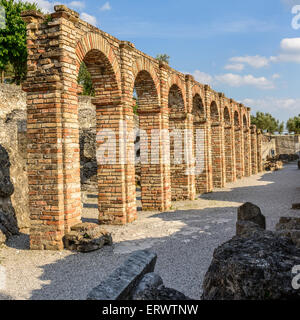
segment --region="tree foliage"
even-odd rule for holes
[[[169,64],[170,58],[171,57],[166,54],[159,54],[156,56],[156,60],[164,62],[168,64]]]
[[[283,132],[284,124],[285,123],[279,123],[279,120],[277,120],[270,114],[269,113],[257,112],[255,116],[251,116],[251,123],[261,130],[269,133],[274,134],[274,132]]]
[[[95,91],[94,89],[91,75],[85,63],[83,62],[82,61],[79,72],[77,81],[79,82],[77,83],[83,86],[83,90],[82,95],[93,96],[95,95]]]
[[[25,22],[21,18],[21,12],[27,10],[37,10],[37,5],[27,2],[18,2],[14,0],[0,0],[0,6],[4,7],[5,11],[6,19],[5,28],[0,28],[0,71],[5,70],[5,69],[9,63],[11,64],[13,69],[14,75],[14,82],[20,84],[22,80],[26,77],[27,67],[27,58],[26,35],[26,26]]]
[[[300,113],[299,115],[294,117],[295,118],[290,118],[287,123],[287,128],[290,134],[291,133],[300,134]]]

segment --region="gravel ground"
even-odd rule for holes
[[[13,238],[0,251],[0,265],[5,268],[7,277],[5,290],[0,291],[0,299],[85,299],[89,291],[108,275],[115,268],[127,258],[130,253],[136,250],[148,248],[157,253],[158,257],[156,272],[162,276],[166,285],[181,291],[192,298],[199,299],[201,292],[201,285],[206,271],[211,261],[213,252],[216,247],[231,238],[235,232],[235,228],[237,207],[243,203],[249,201],[259,205],[267,219],[267,228],[273,230],[280,216],[300,216],[300,211],[294,211],[290,209],[292,203],[300,202],[300,172],[294,163],[285,166],[284,170],[272,173],[261,174],[241,180],[213,193],[200,196],[196,201],[175,202],[171,212],[160,213],[154,212],[149,213],[139,212],[139,219],[132,224],[122,227],[107,227],[113,232],[114,245],[95,252],[84,254],[65,251],[59,252],[28,251],[28,235],[24,234]],[[85,195],[83,221],[96,221],[97,216],[96,201],[95,195]]]

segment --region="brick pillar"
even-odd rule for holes
[[[193,117],[190,112],[190,99],[185,103],[186,96],[183,96],[183,91],[176,85],[174,85],[170,88],[168,96],[169,116],[170,148],[171,172],[171,178],[172,200],[174,201],[190,199],[188,200],[194,200],[195,196],[195,183],[193,153]]]
[[[233,133],[232,126],[230,125],[226,125],[225,123],[224,130],[224,151],[225,162],[226,178],[226,182],[229,183],[234,181],[234,159],[233,138]]]
[[[257,139],[256,126],[252,125],[250,129],[251,131],[251,158],[252,174],[254,175],[258,173],[257,160],[258,160],[257,155]]]
[[[223,151],[222,126],[218,123],[212,123],[211,126],[211,140],[212,162],[212,171],[213,187],[216,188],[220,188],[224,187],[224,182],[223,165],[224,159],[223,155]]]
[[[262,172],[263,171],[262,154],[262,134],[259,130],[259,132],[257,132],[257,164],[258,172]]]
[[[235,127],[234,135],[235,149],[235,156],[236,174],[236,179],[241,179],[242,177],[243,168],[242,165],[242,145],[241,140],[242,142],[241,135],[241,131],[240,127]]]
[[[243,139],[244,137],[244,175],[245,177],[249,177],[251,174],[251,154],[250,135],[250,131],[247,127],[245,131],[244,129]]]
[[[193,129],[192,114],[181,114],[173,115],[171,114],[169,119],[170,127],[169,129],[170,133],[170,146],[171,168],[171,175],[172,197],[172,201],[184,200],[188,199],[193,201],[195,197],[195,178],[193,170],[194,164],[192,163],[193,155]],[[175,145],[174,141],[177,139],[181,139],[182,143],[181,148],[181,152],[175,152]],[[176,131],[181,135],[176,138],[174,134]]]
[[[134,136],[134,120],[132,94],[131,89],[133,84],[127,80],[131,78],[132,68],[132,56],[134,53],[134,45],[129,42],[124,41],[120,44],[121,62],[122,92],[123,118],[126,127],[124,128],[125,134],[123,142],[127,160],[124,165],[125,171],[125,179],[126,201],[127,223],[134,221],[137,217],[136,193],[135,172]]]
[[[28,156],[29,203],[31,220],[30,239],[30,249],[58,250],[63,248],[62,239],[65,233],[69,231],[71,226],[80,221],[81,207],[80,180],[79,145],[77,87],[73,85],[75,76],[69,66],[73,61],[71,43],[75,41],[72,31],[73,23],[78,18],[77,13],[60,11],[58,5],[57,12],[52,14],[52,21],[45,23],[44,15],[33,11],[24,12],[22,15],[27,24],[28,70],[27,80],[23,87],[27,94]],[[70,51],[63,49],[70,47]]]
[[[208,126],[206,121],[202,122],[194,122],[194,146],[196,163],[195,170],[195,180],[196,192],[201,194],[208,193],[212,191],[212,186],[211,182],[209,178],[210,173],[209,170],[209,147],[208,130]]]
[[[96,98],[92,102],[96,105],[97,121],[97,146],[99,151],[105,141],[106,141],[106,149],[112,151],[112,156],[108,156],[105,161],[98,161],[98,169],[97,173],[98,183],[98,190],[99,194],[98,199],[99,222],[103,224],[115,224],[119,225],[134,221],[136,217],[134,171],[133,158],[130,162],[127,151],[134,152],[128,148],[129,144],[133,146],[133,135],[129,133],[132,127],[131,121],[127,121],[125,128],[122,129],[123,118],[124,107],[123,103],[117,101],[110,105],[101,103],[101,99]],[[109,123],[109,129],[113,135],[106,135],[104,130],[107,129],[107,123]],[[105,140],[107,139],[113,136],[112,140]]]
[[[162,92],[158,92],[156,87],[148,72],[140,72],[135,80],[135,87],[137,92],[139,108],[138,109],[140,129],[144,131],[147,135],[147,139],[141,138],[141,179],[142,201],[142,210],[152,210],[163,211],[169,209],[171,205],[170,176],[169,147],[168,131],[169,127],[168,120],[168,108],[166,107],[167,99],[159,99],[159,94],[165,94],[165,87]],[[161,105],[158,101],[161,100]]]

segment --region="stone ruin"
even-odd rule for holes
[[[165,211],[171,207],[171,201],[194,199],[196,194],[210,192],[229,183],[262,171],[262,134],[250,125],[250,109],[205,85],[199,83],[190,75],[186,75],[136,49],[132,43],[119,40],[81,20],[79,14],[59,4],[53,13],[46,16],[36,11],[23,12],[22,16],[27,25],[28,69],[27,79],[22,88],[27,93],[25,106],[27,131],[24,135],[24,122],[18,120],[17,136],[14,141],[24,141],[18,146],[14,146],[9,152],[11,162],[15,161],[14,153],[21,156],[17,173],[11,172],[13,178],[20,176],[20,181],[14,181],[15,191],[10,200],[16,204],[19,198],[30,198],[21,205],[14,206],[20,229],[29,224],[25,219],[30,220],[30,249],[61,250],[64,246],[63,239],[73,227],[81,223],[81,185],[88,188],[91,184],[98,189],[99,224],[127,224],[137,219],[136,192],[136,181],[140,184],[142,210]],[[92,158],[96,147],[101,147],[104,141],[97,141],[97,145],[92,146],[95,134],[91,131],[83,134],[80,123],[78,95],[80,88],[76,82],[80,64],[84,61],[91,75],[95,90],[95,96],[91,101],[95,111],[95,132],[107,129],[119,136],[115,150],[117,160],[112,163],[96,165]],[[148,136],[147,146],[153,162],[140,162],[135,166],[134,161],[122,161],[134,158],[135,148],[135,138],[132,134],[136,121]],[[194,133],[185,135],[186,150],[175,155],[174,139],[167,136],[177,130]],[[137,93],[138,117],[133,114],[133,91]],[[16,122],[15,115],[11,114],[2,120]],[[152,140],[152,130],[159,130],[159,137]],[[120,136],[120,121],[127,124]],[[181,156],[184,160],[179,164],[173,160]],[[200,173],[195,173],[198,164],[201,168]],[[87,117],[86,126],[90,125]],[[12,165],[13,171],[18,166]]]

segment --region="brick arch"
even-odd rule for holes
[[[220,114],[218,106],[216,102],[214,101],[212,101],[210,105],[210,117],[212,121],[216,122],[220,121]]]
[[[185,82],[181,79],[180,78],[177,74],[173,74],[169,77],[168,81],[168,85],[167,89],[169,93],[172,87],[176,86],[181,93],[181,94],[183,98],[183,102],[184,110],[182,111],[185,111],[186,107],[186,99],[184,98],[185,96]]]
[[[169,88],[168,101],[168,105],[170,110],[170,114],[172,115],[176,115],[176,113],[184,113],[185,111],[185,103],[184,94],[181,88],[175,83]]]
[[[239,110],[234,110],[234,119],[233,117],[234,121],[234,125],[235,127],[239,127],[240,125],[240,115],[238,111]]]
[[[148,71],[144,70],[140,71],[139,71],[135,78],[134,85],[135,90],[136,90],[139,108],[139,111],[149,111],[156,107],[157,108],[159,104],[159,98],[156,85],[151,75]]]
[[[78,42],[76,46],[76,54],[77,58],[76,65],[78,72],[81,63],[89,52],[93,50],[97,50],[103,53],[108,60],[110,64],[115,75],[116,81],[120,90],[121,86],[121,75],[120,68],[117,57],[114,52],[112,47],[106,39],[98,34],[94,33],[88,33],[80,40]]]
[[[159,100],[160,92],[160,80],[158,75],[155,69],[152,64],[154,63],[149,60],[144,59],[146,58],[139,58],[133,63],[132,72],[133,76],[131,88],[132,92],[133,92],[135,84],[136,79],[139,73],[142,72],[147,72],[150,76],[154,84]]]
[[[227,106],[225,106],[223,112],[223,118],[226,125],[230,125],[232,124],[231,119],[231,117],[229,109]]]
[[[248,126],[248,118],[246,114],[247,113],[243,113],[242,120],[242,124],[244,129],[246,129]]]
[[[192,113],[194,116],[194,121],[202,121],[206,120],[206,113],[205,108],[203,103],[203,99],[201,97],[199,93],[195,93],[197,94],[193,95],[193,102]]]

